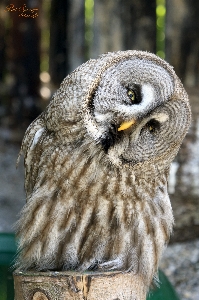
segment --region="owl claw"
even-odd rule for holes
[[[110,271],[117,270],[121,269],[122,261],[120,258],[116,258],[116,259],[102,263],[98,265],[99,269],[103,269],[110,270]]]

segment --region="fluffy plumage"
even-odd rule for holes
[[[22,145],[22,150],[25,157],[25,186],[27,194],[27,201],[18,224],[19,247],[20,253],[17,264],[22,269],[46,270],[50,269],[63,270],[116,270],[129,271],[142,276],[145,283],[149,285],[157,269],[159,260],[171,233],[173,224],[173,214],[167,190],[167,182],[170,164],[177,152],[190,124],[190,109],[187,95],[180,81],[170,65],[153,54],[140,51],[121,51],[102,55],[96,60],[90,60],[66,77],[47,108],[27,129]]]

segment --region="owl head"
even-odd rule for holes
[[[108,53],[101,56],[98,60],[104,61],[103,66],[93,82],[89,86],[87,94],[82,104],[83,108],[82,112],[85,126],[89,135],[102,146],[110,161],[115,165],[122,166],[127,165],[135,168],[143,164],[149,164],[153,165],[158,163],[160,169],[164,168],[170,164],[177,152],[190,124],[190,109],[187,95],[179,79],[170,65],[160,58],[153,54],[140,51],[123,51],[125,52]]]
[[[179,79],[170,65],[155,55],[147,52],[130,50],[104,54],[96,60],[91,60],[77,68],[73,73],[65,78],[45,114],[47,127],[55,131],[63,131],[63,126],[67,135],[67,139],[70,139],[71,132],[82,126],[79,138],[89,140],[102,150],[107,162],[120,168],[128,167],[139,170],[144,165],[154,166],[159,171],[168,167],[175,156],[189,127],[191,116],[188,97]],[[56,114],[56,118],[52,118],[52,113]]]
[[[78,132],[78,139],[89,141],[104,153],[105,160],[118,167],[126,167],[140,170],[142,165],[155,166],[160,171],[168,167],[175,156],[190,125],[191,113],[187,94],[172,67],[165,61],[153,54],[147,52],[130,50],[104,54],[97,59],[86,62],[65,78],[50,104],[45,114],[45,120],[48,129],[63,135],[67,133],[67,141],[74,138],[73,132]]]

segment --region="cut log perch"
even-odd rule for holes
[[[32,272],[34,271],[23,272],[16,270],[13,275],[14,275],[15,294],[15,300],[146,300],[146,289],[141,278],[131,273],[111,272],[100,273],[94,272],[88,272],[80,273],[71,271],[59,272]]]

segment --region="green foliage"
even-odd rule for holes
[[[156,54],[159,56],[164,59],[165,57],[165,27],[166,9],[165,0],[156,0]]]
[[[90,50],[93,39],[93,26],[92,28],[94,17],[94,0],[85,0],[85,41],[86,55],[86,59],[89,59],[90,57]]]
[[[43,72],[48,72],[49,70],[49,52],[50,36],[50,32],[49,28],[50,24],[50,13],[51,1],[42,1],[42,5],[43,15],[46,17],[42,19],[41,26],[41,53],[40,51],[41,58],[40,71]]]

